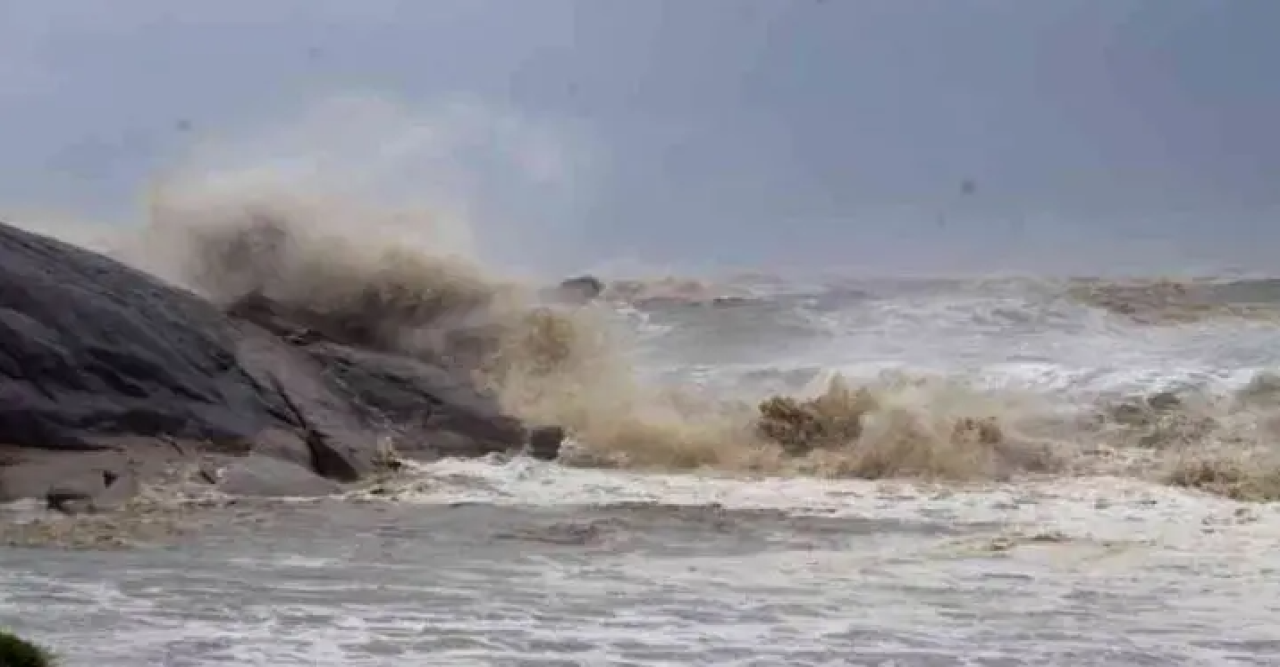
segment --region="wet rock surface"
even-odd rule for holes
[[[338,493],[343,489],[339,483],[320,476],[304,467],[291,462],[260,455],[254,454],[242,459],[235,460],[220,471],[216,479],[218,490],[229,495],[257,497],[321,497]]]
[[[229,484],[270,496],[305,489],[308,495],[361,479],[384,465],[388,441],[400,455],[422,459],[519,450],[529,441],[529,429],[501,411],[494,399],[474,388],[461,371],[365,348],[335,332],[318,331],[265,304],[224,309],[107,257],[0,223],[0,502],[34,497],[63,512],[104,510],[131,496],[141,484],[180,463],[196,461],[223,466],[236,461]],[[545,455],[555,449],[542,433],[538,450]]]

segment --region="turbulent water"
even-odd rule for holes
[[[513,411],[569,424],[575,447],[559,465],[514,459],[438,462],[340,499],[272,504],[218,501],[174,511],[167,519],[189,530],[122,550],[11,548],[0,551],[0,623],[54,647],[68,665],[895,665],[1275,665],[1280,658],[1280,508],[1274,437],[1280,432],[1279,329],[1271,313],[1280,291],[1272,281],[1108,282],[1085,280],[807,280],[744,275],[712,281],[653,280],[613,283],[601,304],[512,331],[491,379]],[[789,451],[755,429],[755,403],[773,394],[819,397],[834,376],[866,398],[856,438]],[[11,507],[6,532],[31,519],[68,531],[102,531],[101,518],[57,519]],[[315,292],[284,289],[315,268],[304,261],[266,281],[276,295],[312,298]],[[385,278],[345,266],[340,282]],[[422,339],[396,338],[421,353]]]

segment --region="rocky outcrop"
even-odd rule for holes
[[[7,631],[0,630],[0,665],[7,667],[53,667],[57,662],[50,652],[35,643],[19,637]]]
[[[234,487],[271,494],[284,489],[331,490],[334,484],[355,481],[381,466],[388,442],[408,457],[473,456],[518,449],[535,440],[540,458],[553,455],[563,434],[557,429],[532,430],[502,412],[494,399],[473,387],[458,370],[365,347],[338,332],[318,330],[265,303],[224,309],[116,261],[69,244],[0,224],[0,502],[29,497],[43,498],[56,508],[98,507],[128,496],[138,483],[180,461],[237,459]]]
[[[552,301],[570,304],[583,304],[592,301],[601,296],[605,289],[605,283],[599,278],[589,275],[584,275],[566,279],[555,287],[544,291],[544,296]]]

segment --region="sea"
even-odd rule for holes
[[[615,283],[596,306],[637,386],[671,388],[697,395],[662,413],[630,411],[628,420],[582,418],[571,451],[558,463],[513,456],[416,464],[398,478],[336,498],[301,500],[219,499],[181,510],[192,529],[112,548],[27,545],[0,548],[0,624],[51,648],[67,667],[510,665],[997,667],[1208,667],[1280,665],[1280,406],[1280,317],[1280,280],[1151,280],[734,276],[712,279],[666,278]],[[803,400],[828,394],[834,384],[862,390],[872,403],[857,441],[790,455],[699,431],[726,420],[708,401],[731,401],[744,410],[776,393]],[[65,531],[102,529],[15,506],[5,509],[7,530],[24,520],[66,523]],[[980,420],[997,425],[993,437],[971,435]]]

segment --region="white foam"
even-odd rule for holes
[[[1280,366],[1280,349],[1274,345],[1275,326],[1265,323],[1226,321],[1162,327],[1132,327],[1095,309],[1030,292],[1017,293],[925,293],[855,302],[843,310],[815,312],[800,306],[800,314],[829,342],[805,347],[806,352],[797,356],[785,341],[777,341],[774,351],[763,345],[756,361],[720,369],[723,374],[741,376],[745,369],[786,371],[816,367],[837,370],[852,377],[871,377],[889,370],[967,378],[979,387],[1020,389],[1060,394],[1092,395],[1119,391],[1146,392],[1193,386],[1221,392],[1239,388],[1262,370]],[[662,359],[671,343],[660,330],[648,329],[643,340],[652,357]],[[717,316],[714,309],[703,314],[710,319]]]
[[[421,546],[423,562],[403,599],[386,600],[384,587],[354,579],[340,552],[286,553],[260,545],[210,571],[124,571],[94,584],[59,576],[56,557],[23,560],[15,549],[0,570],[0,616],[11,613],[65,648],[69,665],[124,666],[146,659],[177,666],[262,665],[502,664],[540,660],[658,665],[845,664],[856,658],[875,664],[949,664],[962,655],[973,664],[1073,665],[1086,664],[1256,665],[1280,631],[1280,504],[1248,504],[1128,478],[1044,478],[1005,483],[937,485],[924,482],[756,478],[571,468],[518,458],[442,461],[420,467],[377,502],[562,507],[632,502],[777,510],[793,514],[885,522],[884,531],[852,532],[837,546],[779,547],[728,556],[672,554],[572,547],[531,559],[513,545],[509,562],[479,564],[444,535]],[[902,299],[868,306],[875,312],[823,314],[820,325],[836,339],[804,358],[775,359],[763,348],[756,367],[684,366],[688,378],[736,377],[765,368],[837,369],[868,378],[890,369],[959,375],[981,386],[1066,394],[1179,386],[1238,387],[1280,358],[1272,332],[1250,327],[1184,327],[1158,331],[1126,330],[1092,310],[1064,306],[1048,315],[1058,332],[1013,333],[1016,301]],[[623,314],[659,358],[670,329],[633,310]],[[894,530],[890,523],[954,528],[959,535]],[[234,584],[251,592],[234,606],[217,595]],[[379,592],[371,602],[347,599],[366,586]],[[126,575],[148,579],[129,593],[119,582]],[[200,597],[201,613],[189,615],[186,595]],[[67,616],[103,624],[69,627]],[[82,559],[69,567],[116,567]],[[431,606],[440,597],[464,602]]]
[[[796,513],[912,521],[945,522],[958,525],[998,524],[1105,540],[1157,539],[1170,546],[1193,547],[1232,526],[1229,532],[1280,546],[1280,504],[1248,504],[1128,478],[1111,477],[1042,479],[1011,483],[958,486],[903,481],[826,480],[786,477],[746,479],[710,474],[655,474],[610,470],[575,469],[519,458],[502,464],[478,460],[447,460],[421,467],[418,479],[393,496],[399,501],[429,503],[483,502],[501,505],[552,506],[641,502],[681,505],[715,504],[734,509],[777,509]]]
[[[435,504],[478,502],[515,506],[569,506],[630,501],[780,510],[800,514],[951,526],[961,534],[851,530],[838,545],[775,547],[723,556],[569,547],[531,559],[513,544],[508,561],[478,561],[441,534],[421,544],[422,566],[392,583],[373,579],[398,569],[372,568],[318,545],[305,554],[281,552],[269,541],[253,541],[236,563],[203,559],[124,569],[90,587],[68,581],[52,570],[42,578],[10,561],[0,573],[0,594],[26,589],[29,598],[6,608],[63,651],[69,666],[151,664],[212,665],[429,664],[449,665],[526,663],[686,665],[839,665],[856,656],[878,664],[945,664],[959,655],[1029,666],[1119,665],[1160,658],[1164,664],[1228,665],[1243,651],[1257,658],[1280,630],[1280,585],[1271,573],[1280,563],[1280,505],[1250,505],[1116,477],[945,487],[919,483],[675,475],[572,469],[525,459],[506,461],[445,460],[416,470],[416,480],[394,495],[396,502]],[[69,626],[57,620],[72,613],[97,625]]]

